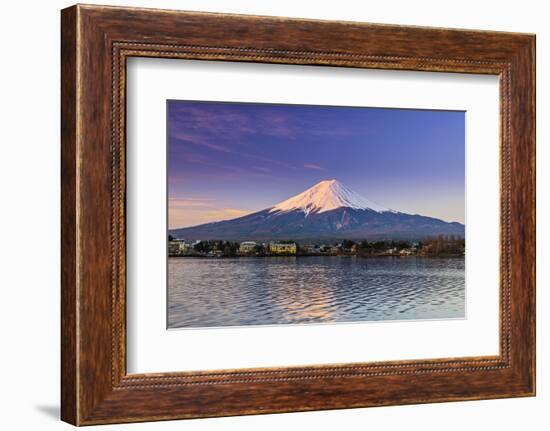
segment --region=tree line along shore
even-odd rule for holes
[[[293,240],[275,241],[250,241],[196,240],[191,242],[168,235],[168,256],[173,257],[213,257],[217,258],[232,257],[302,256],[358,256],[365,257],[390,256],[464,257],[465,249],[465,241],[462,237],[441,235],[414,242],[398,240],[376,241],[361,240],[357,241],[346,239],[336,242],[298,242]]]

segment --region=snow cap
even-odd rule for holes
[[[290,211],[301,210],[307,214],[312,213],[321,213],[343,207],[364,210],[372,210],[378,212],[390,211],[390,210],[367,199],[346,187],[342,183],[335,179],[328,179],[320,182],[305,191],[278,204],[271,208],[269,212],[282,211]]]

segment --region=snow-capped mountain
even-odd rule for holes
[[[416,239],[420,240],[437,234],[464,236],[464,225],[454,222],[450,223],[431,217],[407,214],[386,208],[371,201],[351,190],[335,179],[322,181],[301,193],[266,209],[242,217],[185,228],[170,230],[171,235],[188,240],[257,240],[290,239],[301,241],[312,241],[324,239]]]
[[[379,212],[389,211],[388,209],[368,200],[351,190],[335,179],[321,181],[307,190],[276,205],[269,212],[302,210],[307,216],[311,213],[318,214],[344,207],[362,210],[373,210]]]

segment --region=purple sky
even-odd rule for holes
[[[168,126],[168,160],[169,228],[183,227],[240,216],[266,208],[303,191],[321,180],[334,178],[365,197],[386,207],[409,213],[427,215],[450,221],[464,222],[465,186],[465,112],[368,108],[180,101],[169,100],[167,104]]]

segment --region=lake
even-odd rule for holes
[[[213,259],[205,258],[168,258],[168,327],[175,328],[328,323],[415,319],[444,319],[465,317],[465,258],[391,257],[364,258],[356,256],[311,256],[307,257],[257,257]]]

